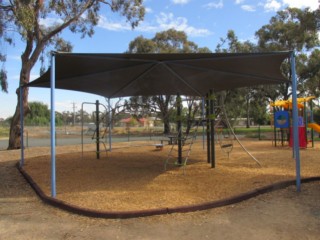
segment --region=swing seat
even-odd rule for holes
[[[225,144],[220,146],[222,147],[220,148],[224,148],[231,147],[234,145],[232,144]]]

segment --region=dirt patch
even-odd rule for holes
[[[247,148],[260,162],[262,166],[260,168],[241,147],[235,143],[234,148],[229,158],[217,145],[216,150],[216,168],[212,169],[206,159],[206,151],[202,149],[202,142],[195,143],[186,168],[171,165],[164,172],[164,162],[167,157],[169,146],[165,146],[164,150],[158,152],[154,146],[135,145],[125,149],[123,144],[118,144],[112,152],[102,154],[98,161],[95,154],[89,146],[85,147],[86,151],[83,155],[79,146],[58,148],[57,163],[57,198],[71,204],[85,208],[104,211],[129,211],[162,208],[170,208],[203,203],[230,197],[261,187],[284,180],[295,180],[295,162],[292,157],[292,149],[287,147],[273,147],[269,141],[244,141],[243,143]],[[27,157],[24,168],[45,193],[50,196],[50,158],[38,152],[42,156],[32,157]],[[301,151],[301,177],[307,177],[319,176],[320,164],[318,158],[319,148],[317,144],[315,148]]]

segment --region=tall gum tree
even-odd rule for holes
[[[319,37],[320,25],[320,9],[312,11],[307,8],[303,9],[293,8],[288,8],[278,12],[275,16],[270,19],[269,23],[261,27],[255,34],[258,39],[258,46],[261,51],[283,51],[294,50],[298,56],[296,57],[297,65],[298,88],[302,90],[301,85],[306,84],[304,83],[310,79],[304,78],[305,74],[303,74],[304,70],[304,54],[309,53],[320,47]],[[283,97],[283,99],[288,99],[291,95],[291,86],[288,82],[279,86],[269,86],[266,92],[269,95],[274,97],[277,96]],[[290,80],[290,64],[288,63],[282,65],[282,71]]]
[[[52,47],[60,51],[69,51],[72,49],[71,44],[65,41],[60,37],[61,33],[67,29],[74,33],[80,33],[83,37],[87,36],[91,37],[94,33],[94,26],[98,25],[99,16],[106,8],[112,12],[116,12],[126,18],[133,29],[144,18],[145,10],[143,6],[143,0],[85,0],[81,1],[67,0],[52,0],[48,1],[38,0],[0,0],[0,38],[9,44],[13,44],[13,39],[6,34],[7,29],[13,30],[19,34],[25,46],[21,58],[21,66],[19,86],[29,83],[30,79],[30,73],[35,64],[39,59],[44,51]],[[21,147],[20,138],[20,126],[19,122],[20,116],[19,90],[17,89],[18,98],[16,109],[11,122],[8,149],[17,149]],[[23,88],[23,112],[25,116],[28,112],[28,88]],[[54,17],[58,19],[57,23],[51,26],[46,26],[40,23],[48,17]],[[1,85],[3,90],[7,90],[6,73],[2,68],[1,75]],[[0,51],[0,60],[5,61],[5,53]]]
[[[249,128],[250,126],[250,113],[252,109],[251,103],[257,94],[256,87],[249,87],[237,89],[233,89],[218,93],[216,93],[219,105],[224,105],[229,117],[235,120],[239,117],[246,117],[246,127]],[[226,37],[221,39],[216,48],[216,52],[233,53],[250,53],[257,52],[258,50],[257,46],[249,41],[241,42],[238,38],[233,30],[229,30]],[[220,110],[221,109],[217,108],[215,113],[218,115]],[[235,109],[235,105],[237,106]]]

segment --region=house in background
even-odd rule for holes
[[[155,117],[141,118],[137,120],[136,119],[132,117],[128,117],[120,120],[120,126],[123,127],[139,127],[148,128],[152,128],[159,124],[161,121],[160,119]]]

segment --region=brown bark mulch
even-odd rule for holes
[[[216,144],[216,168],[211,168],[206,159],[206,152],[203,148],[201,141],[195,143],[184,173],[183,168],[171,164],[165,172],[164,165],[170,146],[165,146],[162,151],[157,150],[155,146],[136,143],[124,148],[124,144],[116,144],[112,152],[102,153],[99,160],[95,157],[94,146],[85,146],[85,151],[82,156],[81,146],[71,146],[57,147],[57,199],[76,206],[97,211],[131,211],[174,208],[210,202],[227,198],[283,181],[291,181],[295,179],[296,164],[292,156],[292,149],[288,147],[273,147],[269,141],[246,141],[242,142],[252,155],[260,161],[261,167],[235,142],[229,160],[225,153]],[[25,164],[23,168],[32,178],[45,194],[50,196],[50,158],[48,148],[33,148],[26,150]],[[320,161],[319,156],[320,144],[316,143],[316,147],[301,150],[301,178],[316,177],[320,175]]]

